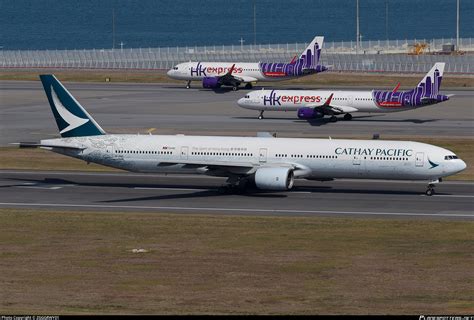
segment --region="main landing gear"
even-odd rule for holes
[[[260,120],[262,120],[264,118],[263,115],[264,111],[262,110],[259,115],[258,118]]]
[[[353,118],[351,114],[347,113],[345,113],[343,118],[345,121],[349,121]],[[330,122],[337,122],[338,120],[338,118],[334,115],[332,115],[329,119]]]
[[[252,83],[248,82],[250,83],[248,83],[245,85],[245,89],[252,89],[253,87]]]
[[[427,196],[431,196],[435,194],[435,188],[434,190],[435,184],[436,184],[442,181],[441,178],[440,179],[434,180],[429,183],[426,191],[425,192],[425,193]]]
[[[218,188],[218,192],[221,194],[242,194],[246,192],[246,189],[249,183],[249,182],[248,178],[235,176],[232,176],[228,178],[226,182],[227,184]]]
[[[238,86],[239,85],[236,84],[232,85],[232,89],[233,91],[237,91],[238,90]]]
[[[186,88],[189,89],[191,88],[190,83],[191,85],[191,81],[190,79],[187,83]]]
[[[346,113],[343,118],[345,121],[349,121],[353,119],[351,118],[353,118],[351,114],[347,113]]]

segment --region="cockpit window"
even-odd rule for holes
[[[173,67],[173,70],[178,70],[178,67]]]
[[[459,158],[455,155],[447,155],[449,156],[445,156],[444,160],[445,159],[446,160],[450,160],[457,159]]]
[[[245,95],[245,98],[249,98],[249,95]]]

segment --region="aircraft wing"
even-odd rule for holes
[[[342,105],[337,105],[332,103],[333,94],[332,93],[329,97],[322,105],[313,103],[309,104],[305,104],[305,107],[315,108],[325,114],[327,114],[327,111],[332,111],[330,112],[338,114],[345,113],[355,112],[359,111],[356,108]]]
[[[239,80],[240,82],[245,83],[254,82],[259,81],[256,78],[248,76],[232,76],[235,78]]]
[[[253,82],[257,81],[257,79],[253,77],[247,76],[242,76],[232,75],[232,73],[235,68],[235,63],[229,70],[227,73],[219,77],[218,78],[218,82],[221,84],[228,85],[232,85],[236,82],[244,83]]]
[[[304,105],[305,107],[314,108],[321,110],[331,110],[337,113],[345,113],[356,112],[359,110],[355,108],[347,106],[339,105],[332,104],[328,106],[326,105],[316,104],[312,103],[310,104],[306,104]]]
[[[166,166],[182,164],[188,167],[192,167],[199,168],[204,167],[211,171],[216,171],[231,172],[244,175],[248,175],[254,173],[258,168],[269,167],[284,167],[293,169],[295,172],[295,176],[302,177],[310,173],[310,169],[305,166],[295,163],[286,162],[269,164],[250,161],[220,161],[212,160],[214,161],[204,160],[179,160],[175,161],[166,161],[160,162],[159,166]]]
[[[353,107],[338,105],[331,105],[326,107],[327,108],[328,108],[335,112],[344,113],[356,112],[359,110]]]

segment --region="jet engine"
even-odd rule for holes
[[[325,115],[323,113],[315,110],[315,109],[307,107],[302,107],[297,110],[297,114],[298,118],[303,119],[308,119],[321,118]]]
[[[212,88],[210,89],[216,88],[220,88],[221,86],[221,84],[219,82],[219,77],[204,77],[202,83],[204,88]]]
[[[255,173],[255,184],[258,189],[267,190],[278,190],[282,191],[285,190],[289,190],[293,187],[294,181],[294,174],[292,169],[290,168],[274,167],[276,168],[259,168]]]

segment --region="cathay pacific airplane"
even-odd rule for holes
[[[381,91],[377,90],[365,91],[308,90],[262,90],[249,92],[245,97],[238,100],[238,105],[243,108],[261,111],[258,118],[263,119],[263,111],[296,111],[299,119],[309,119],[322,118],[326,115],[331,116],[330,121],[334,122],[338,121],[336,115],[344,114],[344,120],[351,120],[353,112],[380,113],[399,112],[434,104],[448,100],[449,96],[439,94],[445,63],[437,62],[414,89],[407,91],[398,91],[400,83],[391,91]]]
[[[20,147],[40,147],[61,154],[94,163],[135,172],[152,173],[198,173],[214,176],[227,177],[228,190],[243,190],[248,182],[254,182],[258,189],[267,190],[288,190],[293,187],[295,178],[325,181],[337,178],[409,180],[425,180],[429,184],[425,194],[430,195],[434,194],[434,185],[444,177],[460,172],[466,168],[466,164],[451,151],[428,144],[406,141],[315,139],[259,137],[196,136],[176,135],[151,135],[107,134],[79,103],[53,75],[41,75],[40,77],[60,133],[61,138],[42,140],[38,143],[20,143]]]
[[[325,71],[327,68],[319,64],[320,55],[324,37],[318,35],[301,54],[298,58],[295,57],[290,63],[260,63],[218,62],[192,62],[180,63],[168,71],[167,74],[170,78],[181,80],[187,80],[187,88],[190,88],[191,81],[201,81],[204,88],[216,89],[222,86],[231,86],[234,91],[238,89],[241,84],[245,84],[245,89],[252,89],[252,84],[261,81],[280,81]]]

